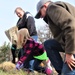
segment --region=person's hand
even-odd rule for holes
[[[18,61],[16,65],[16,69],[19,70],[21,69],[19,68],[21,68],[23,64],[19,61]]]
[[[16,65],[16,69],[19,70],[20,68],[20,64],[18,62]]]
[[[73,70],[73,67],[75,67],[75,59],[73,55],[74,54],[66,54],[65,62],[66,62],[71,70]]]

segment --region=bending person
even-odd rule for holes
[[[23,56],[22,56],[16,65],[16,68],[19,69],[20,69],[20,67],[24,62],[25,60],[25,63],[29,63],[27,62],[34,59],[37,61],[34,61],[34,70],[41,71],[47,74],[48,75],[52,74],[52,68],[49,63],[50,63],[50,61],[47,56],[46,52],[42,44],[41,44],[37,42],[33,39],[31,38],[27,29],[26,28],[22,28],[24,29],[19,30],[17,36],[18,34],[18,39],[17,43],[23,48],[24,52]],[[47,65],[45,68],[44,66],[44,68],[39,66],[39,64],[44,60],[45,60]]]

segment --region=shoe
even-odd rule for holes
[[[46,74],[48,75],[52,75],[52,70],[50,68],[46,68],[45,71]]]

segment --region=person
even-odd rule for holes
[[[19,19],[17,23],[18,30],[22,29],[23,28],[27,28],[31,37],[37,41],[38,38],[37,33],[37,32],[34,19],[30,12],[25,12],[21,7],[17,7],[15,10],[16,15],[20,18]],[[30,68],[28,68],[32,70],[33,68],[33,64],[34,60],[33,60],[29,62]],[[19,53],[18,57],[19,59],[22,54],[22,48],[19,52]]]
[[[37,42],[37,32],[35,24],[35,20],[34,19],[30,12],[25,12],[21,7],[17,7],[15,10],[16,15],[20,18],[19,19],[17,23],[18,30],[22,29],[23,28],[27,28],[29,32],[30,36],[32,36]]]
[[[11,48],[12,58],[12,63],[14,63],[15,65],[16,54],[15,55],[17,47],[16,43],[17,44],[15,39],[12,45],[11,44]]]
[[[50,39],[45,41],[44,44],[45,48],[47,52],[47,54],[50,59],[52,64],[58,73],[60,75],[75,75],[75,56],[74,58],[75,52],[75,7],[70,4],[66,2],[59,1],[55,2],[53,2],[49,0],[40,0],[37,4],[37,14],[35,16],[36,19],[43,18],[44,21],[48,24],[50,29],[52,33],[54,38],[50,40]],[[59,53],[59,52],[63,52],[65,53],[65,57],[64,62],[62,59]]]
[[[19,69],[20,69],[20,67],[24,62],[25,60],[25,63],[29,63],[27,62],[34,59],[37,61],[34,61],[34,70],[41,71],[42,71],[48,75],[50,75],[52,72],[52,67],[50,65],[50,61],[47,56],[46,52],[42,44],[41,44],[37,42],[32,38],[31,38],[27,29],[25,28],[23,28],[19,30],[17,34],[18,39],[17,42],[20,46],[21,47],[23,48],[24,52],[23,56],[21,57],[20,58],[16,65],[16,68]],[[39,66],[39,64],[44,60],[45,60],[47,65],[45,68],[44,66],[44,68]]]

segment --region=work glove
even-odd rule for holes
[[[20,61],[18,61],[16,65],[16,69],[19,70],[23,67],[23,63]]]

